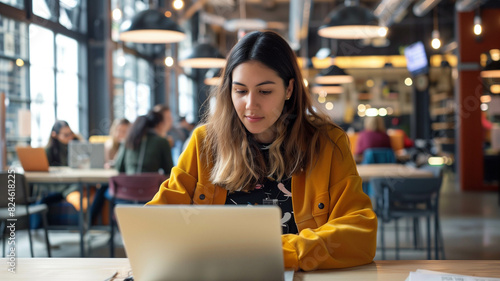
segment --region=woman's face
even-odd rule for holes
[[[163,136],[163,137],[167,135],[168,131],[171,129],[173,121],[172,119],[172,115],[170,110],[165,110],[167,111],[163,111],[163,121],[161,122],[157,125],[157,129],[159,130],[159,135]]]
[[[233,70],[232,77],[232,87],[231,94],[233,105],[239,118],[247,130],[252,133],[258,142],[265,143],[270,143],[276,138],[275,123],[280,116],[286,99],[290,98],[293,91],[293,79],[290,80],[287,87],[284,86],[283,81],[279,75],[273,70],[261,63],[256,61],[249,61],[239,65]]]
[[[124,141],[127,135],[130,125],[128,124],[120,124],[116,127],[115,134],[114,138],[115,136],[116,141],[120,142]]]
[[[72,139],[73,141],[74,135],[72,131],[71,131],[70,127],[62,127],[57,135],[54,131],[53,133],[59,142],[63,144],[68,144]]]

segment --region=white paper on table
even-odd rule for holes
[[[417,269],[415,272],[411,272],[406,281],[464,281],[500,281],[500,278],[479,277],[475,276],[469,276],[442,272],[426,270],[421,269]]]
[[[293,281],[294,274],[294,270],[285,270],[284,275],[284,280],[287,281]]]

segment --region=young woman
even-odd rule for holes
[[[109,134],[110,138],[106,141],[105,146],[105,154],[107,166],[113,166],[114,164],[115,157],[121,144],[124,142],[129,130],[131,124],[129,120],[125,118],[121,118],[119,119],[115,119],[110,128],[110,132]]]
[[[62,120],[57,120],[54,124],[52,128],[48,143],[47,144],[45,150],[50,166],[68,166],[68,145],[70,141],[76,139],[75,135],[72,131],[68,123]]]
[[[391,148],[391,143],[390,138],[386,131],[383,118],[379,116],[375,116],[373,117],[365,117],[364,124],[364,130],[360,132],[357,139],[356,148],[356,160],[360,163],[363,159],[363,154],[367,148]]]
[[[252,32],[238,42],[229,55],[222,82],[212,94],[216,99],[214,111],[206,115],[205,124],[194,131],[188,147],[180,157],[178,165],[173,168],[169,179],[162,184],[157,194],[148,204],[274,204],[281,207],[283,232],[282,239],[285,267],[306,270],[347,267],[369,263],[375,255],[377,219],[372,209],[370,199],[362,191],[362,184],[349,148],[348,140],[344,132],[325,117],[314,110],[293,52],[285,40],[274,32]]]

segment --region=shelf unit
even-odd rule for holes
[[[432,135],[434,143],[435,143],[438,149],[438,154],[444,156],[453,157],[455,149],[455,130],[456,126],[455,113],[456,104],[454,100],[453,80],[451,74],[451,68],[447,67],[443,67],[439,68],[432,68],[429,74],[430,82],[429,90],[430,100],[430,110]]]

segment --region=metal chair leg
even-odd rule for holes
[[[48,257],[51,257],[51,247],[48,235],[48,224],[47,219],[46,212],[42,214],[42,222],[44,230],[45,235],[45,239],[47,250]]]
[[[2,257],[5,258],[5,238],[4,234],[6,225],[5,222],[6,221],[2,221],[0,225],[0,238],[2,242]]]
[[[396,251],[396,260],[399,260],[399,234],[398,219],[395,219],[395,233],[396,249],[395,247]]]
[[[386,223],[382,220],[380,224],[380,232],[381,242],[382,256],[382,260],[385,260],[385,245],[384,228],[384,224]]]
[[[418,217],[414,217],[413,220],[413,228],[414,242],[414,249],[417,249],[421,247],[422,243],[422,239],[420,229],[420,221]]]
[[[32,259],[34,257],[33,244],[31,230],[30,226],[28,224],[28,230],[27,228],[29,241],[30,247],[30,251]]]
[[[427,231],[427,259],[430,260],[431,260],[431,233],[430,225],[431,227],[430,220],[430,216],[428,216],[426,217]]]
[[[109,211],[109,221],[111,229],[110,230],[110,238],[109,242],[110,250],[110,257],[114,257],[114,232],[115,232],[114,228],[113,211],[115,206],[115,202],[111,202],[110,204]]]
[[[435,221],[436,227],[436,239],[438,243],[436,243],[436,258],[438,259],[446,260],[444,248],[444,243],[442,231],[440,223],[439,217],[437,214],[436,217]],[[437,254],[439,252],[439,249],[441,253],[441,257],[439,259]]]

